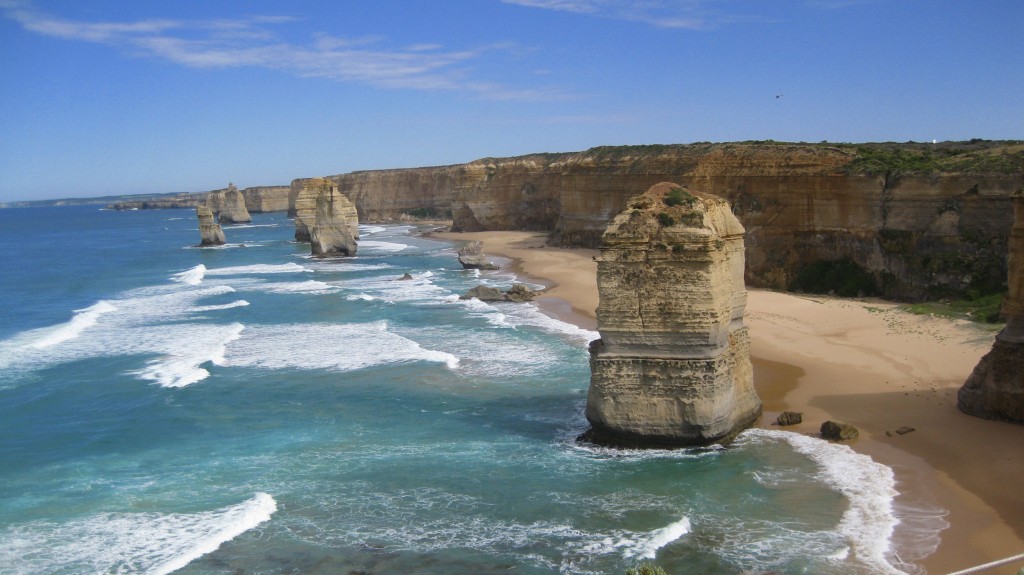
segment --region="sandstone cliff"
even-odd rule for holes
[[[226,189],[210,192],[205,203],[217,216],[218,222],[230,224],[251,222],[251,217],[245,205],[245,199],[237,187],[230,183]]]
[[[603,147],[576,153],[539,154],[510,158],[486,158],[454,166],[354,172],[330,177],[355,204],[363,221],[395,221],[412,216],[452,217],[454,231],[521,229],[549,231],[554,245],[595,247],[611,216],[623,208],[628,198],[663,180],[687,185],[727,199],[746,228],[747,284],[784,290],[797,287],[801,274],[819,262],[848,259],[870,276],[871,290],[891,299],[913,300],[992,293],[1005,289],[1007,239],[1011,225],[1010,194],[1024,186],[1024,145],[1020,142],[971,142],[928,144],[787,144],[771,142]],[[313,200],[298,198],[306,180],[294,180],[291,187],[291,210]],[[296,237],[308,239],[308,230],[296,220]]]
[[[597,274],[600,302],[596,313],[601,339],[591,343],[591,381],[585,414],[593,427],[588,438],[598,443],[628,446],[676,446],[703,445],[728,439],[755,422],[761,413],[761,403],[754,390],[747,329],[742,322],[745,305],[743,228],[723,199],[707,194],[690,192],[672,183],[660,183],[630,200],[625,210],[614,217],[603,236]]]
[[[241,190],[245,206],[249,213],[287,212],[289,207],[289,200],[290,186],[259,186],[246,188]]]
[[[318,257],[337,256],[354,256],[357,250],[358,224],[355,207],[330,181],[321,180],[315,202],[315,209],[310,230],[311,254]]]
[[[207,206],[203,205],[196,206],[196,211],[201,239],[200,246],[207,246],[222,245],[227,241],[220,225],[215,221],[213,213]]]
[[[1015,220],[1009,248],[1009,292],[1004,301],[1004,312],[1007,317],[1007,326],[997,335],[992,350],[979,363],[958,394],[958,407],[966,413],[989,419],[1005,420],[1024,424],[1024,194],[1014,195]]]
[[[339,195],[345,199],[344,203],[340,202],[336,204],[337,209],[343,212],[338,214],[339,222],[344,221],[348,229],[347,233],[357,240],[359,236],[358,225],[360,218],[356,206],[347,195],[342,193],[336,183],[331,178],[309,178],[301,180],[301,187],[295,198],[294,220],[296,241],[305,242],[311,241],[312,226],[317,222],[318,196],[325,194],[332,199]]]

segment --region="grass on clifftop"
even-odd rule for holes
[[[843,169],[848,174],[885,175],[925,175],[945,173],[955,173],[975,175],[987,175],[1024,174],[1024,141],[989,141],[976,139],[961,142],[921,143],[912,142],[898,143],[845,144],[839,148],[855,150],[857,157]]]

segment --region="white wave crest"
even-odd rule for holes
[[[639,533],[624,531],[619,531],[597,542],[585,546],[583,550],[588,553],[605,554],[621,552],[622,556],[628,559],[655,559],[658,550],[691,532],[692,528],[690,520],[685,517],[680,520],[661,528],[645,533]]]
[[[106,301],[101,300],[90,307],[75,311],[75,316],[68,322],[52,328],[44,328],[48,332],[39,339],[29,344],[34,349],[44,349],[77,338],[83,331],[95,325],[102,314],[117,311],[116,307]]]
[[[173,275],[172,278],[174,281],[188,285],[198,285],[202,282],[207,271],[206,265],[200,264],[199,265],[179,273]]]
[[[235,323],[227,326],[193,326],[187,339],[168,354],[148,362],[147,367],[133,373],[141,378],[155,382],[164,387],[183,387],[202,380],[209,376],[209,371],[200,366],[208,361],[216,365],[223,365],[227,344],[238,339],[245,327],[241,324]]]
[[[391,252],[396,252],[404,250],[410,247],[408,244],[370,240],[365,240],[358,243],[359,249],[364,250]]]
[[[818,478],[845,496],[850,503],[835,529],[848,544],[855,560],[870,567],[874,572],[896,575],[905,573],[889,563],[887,556],[891,549],[891,541],[895,527],[899,522],[893,511],[893,500],[898,494],[895,488],[894,474],[890,468],[876,462],[868,456],[855,452],[851,447],[795,433],[778,430],[750,429],[742,435],[749,437],[765,437],[786,441],[796,451],[810,458],[820,467]]]
[[[257,493],[253,498],[235,505],[212,511],[186,514],[138,513],[107,513],[59,524],[42,521],[6,528],[0,535],[0,557],[11,558],[4,569],[5,573],[24,575],[39,573],[144,573],[155,575],[166,575],[184,567],[196,559],[214,551],[223,544],[269,520],[277,509],[277,502],[267,493]]]
[[[445,364],[450,369],[457,369],[460,364],[459,358],[453,354],[424,348],[418,343],[389,331],[387,322],[379,321],[365,324],[309,324],[252,326],[247,329],[244,344],[229,346],[225,358],[225,365],[257,367],[272,369],[324,369],[338,371],[351,371],[378,365],[419,361]]]
[[[314,271],[313,270],[297,264],[290,262],[282,264],[258,264],[242,266],[232,266],[220,268],[207,269],[205,274],[213,276],[261,274],[302,273]]]
[[[250,302],[243,300],[237,300],[227,304],[200,306],[192,307],[193,311],[200,312],[222,310],[235,308],[249,306]]]

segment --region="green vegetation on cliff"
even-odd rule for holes
[[[894,143],[845,144],[839,148],[855,150],[856,158],[843,169],[848,174],[885,175],[899,176],[904,175],[959,174],[988,175],[1024,174],[1024,141],[991,141],[974,139],[960,142],[921,143],[914,142]]]

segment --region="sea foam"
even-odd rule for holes
[[[42,521],[9,527],[0,534],[0,558],[5,558],[4,572],[19,575],[42,573],[139,573],[166,575],[184,567],[196,559],[214,551],[221,545],[271,519],[277,508],[277,503],[268,493],[257,493],[254,497],[241,503],[212,511],[193,513],[105,513],[58,524]]]
[[[199,265],[179,273],[173,275],[172,278],[174,281],[188,285],[199,285],[203,280],[207,270],[206,266],[200,263]]]
[[[117,311],[117,307],[106,301],[101,300],[90,307],[75,311],[73,318],[68,322],[55,327],[47,329],[47,333],[37,340],[29,344],[32,348],[41,349],[48,348],[79,337],[83,331],[95,325],[102,315],[110,312]]]

